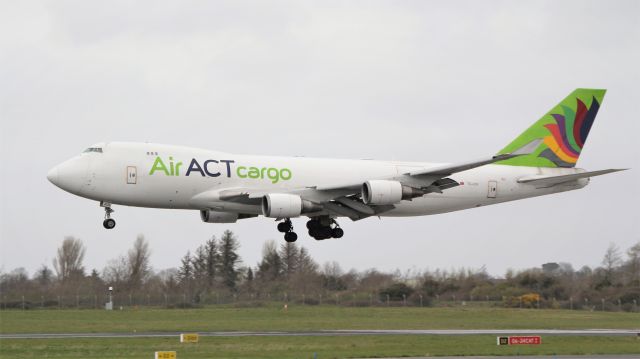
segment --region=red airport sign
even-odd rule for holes
[[[541,344],[541,336],[509,336],[507,337],[497,337],[497,345],[537,345]]]

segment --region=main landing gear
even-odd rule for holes
[[[285,233],[284,237],[285,241],[290,242],[295,242],[298,238],[297,234],[293,231],[293,225],[290,219],[288,218],[282,222],[278,223],[277,228],[279,232]]]
[[[310,236],[317,240],[322,240],[332,238],[340,238],[344,235],[344,231],[340,228],[338,224],[333,218],[325,217],[321,217],[317,218],[311,219],[306,224]]]
[[[103,222],[103,227],[106,229],[113,229],[116,225],[116,224],[115,220],[111,218],[111,214],[115,211],[111,208],[111,204],[106,202],[101,202],[99,206],[104,207],[105,211],[105,218]]]

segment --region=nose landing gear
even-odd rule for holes
[[[116,222],[115,220],[111,218],[111,214],[115,211],[111,208],[111,204],[106,202],[101,202],[99,206],[104,207],[105,211],[105,218],[103,222],[103,227],[106,229],[112,229],[116,226]]]
[[[284,237],[285,241],[290,242],[294,242],[296,241],[298,236],[297,235],[293,230],[293,225],[290,219],[288,217],[285,221],[278,223],[277,228],[279,232],[285,233]]]

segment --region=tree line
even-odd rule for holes
[[[503,277],[492,277],[484,268],[470,269],[399,272],[383,272],[375,269],[344,271],[336,261],[318,265],[306,248],[293,243],[268,241],[264,244],[260,261],[254,266],[244,264],[238,253],[240,243],[232,231],[225,231],[219,238],[214,236],[181,257],[179,267],[155,271],[150,264],[151,248],[144,236],[139,235],[127,253],[108,261],[103,269],[86,270],[83,263],[86,248],[82,240],[72,237],[64,238],[50,267],[44,264],[30,276],[22,267],[0,274],[1,309],[52,307],[100,308],[107,299],[107,288],[112,287],[116,306],[150,305],[172,307],[191,307],[211,304],[234,303],[241,305],[256,305],[271,301],[296,302],[306,304],[334,304],[360,306],[377,305],[447,305],[486,302],[501,306],[532,308],[553,308],[638,311],[640,300],[640,241],[623,252],[613,243],[605,252],[600,266],[593,268],[585,266],[577,270],[568,263],[546,263],[537,268],[507,271]]]

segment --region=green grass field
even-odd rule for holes
[[[175,331],[193,332],[202,331],[304,331],[338,329],[584,329],[589,328],[612,329],[640,329],[640,313],[635,313],[489,308],[375,308],[369,307],[361,308],[326,306],[290,306],[286,312],[278,305],[253,308],[238,308],[230,306],[209,307],[202,309],[149,309],[114,311],[94,310],[41,310],[0,312],[0,333],[150,332]],[[592,354],[640,354],[640,340],[633,337],[597,337],[543,336],[543,344],[539,346],[496,347],[495,336],[477,335],[467,336],[387,335],[383,336],[308,337],[203,337],[198,344],[179,344],[177,338],[5,339],[0,340],[0,358],[152,358],[154,350],[177,350],[179,358],[312,358],[314,351],[321,358],[411,356],[437,355]]]
[[[230,306],[199,309],[147,309],[115,311],[93,310],[50,310],[0,311],[0,333],[55,333],[161,331],[264,331],[269,330],[298,331],[338,329],[583,329],[587,328],[612,329],[631,329],[640,328],[640,313],[490,308],[470,308],[362,307],[310,306],[290,306],[286,312],[279,306],[239,308]]]
[[[319,359],[338,358],[407,356],[478,355],[512,355],[595,354],[632,354],[640,352],[640,341],[632,337],[543,337],[543,344],[538,346],[498,347],[494,336],[483,335],[458,337],[448,336],[417,336],[360,336],[338,337],[260,337],[226,338],[204,337],[196,344],[179,344],[177,338],[90,339],[57,339],[42,340],[38,339],[2,340],[1,358],[152,358],[155,350],[176,350],[178,359],[193,358],[312,358],[316,352]]]

